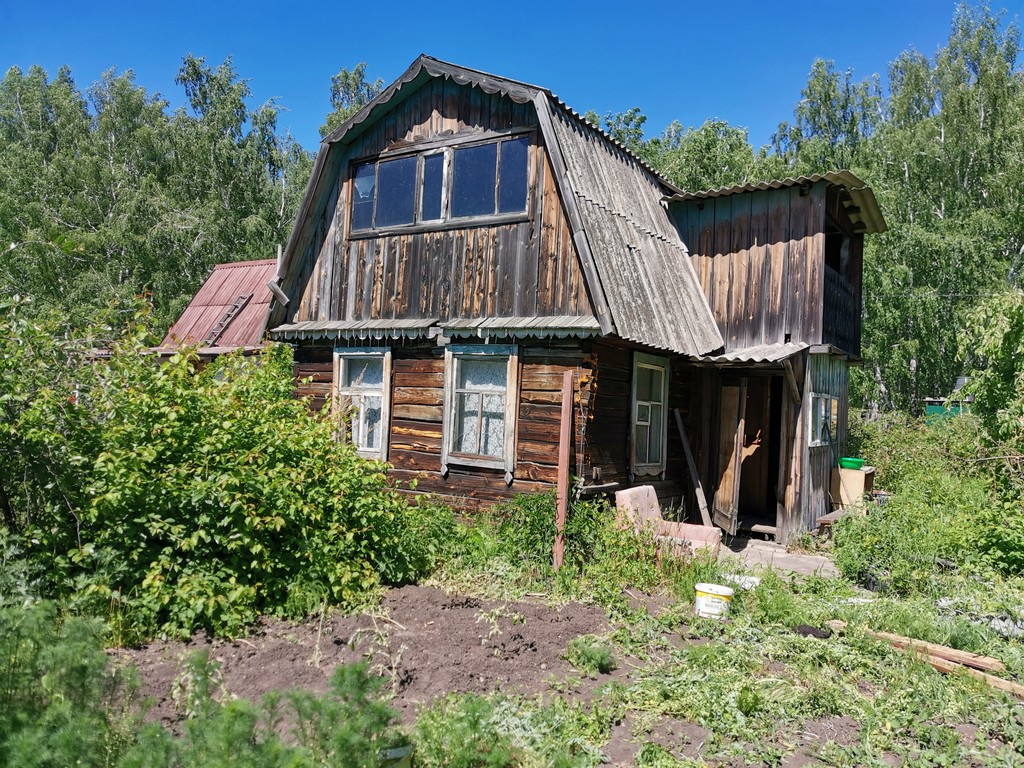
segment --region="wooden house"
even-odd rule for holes
[[[803,511],[818,482],[804,489],[810,442],[796,436],[813,408],[835,407],[837,425],[846,406],[831,406],[845,391],[844,367],[859,336],[859,261],[863,232],[883,225],[869,190],[848,173],[691,195],[677,189],[599,129],[587,123],[548,90],[420,56],[400,78],[323,141],[276,279],[269,325],[271,338],[293,343],[300,392],[337,410],[360,453],[387,461],[395,480],[471,508],[519,493],[552,489],[557,479],[563,372],[574,372],[570,465],[581,495],[652,483],[663,500],[696,514],[697,488],[714,498],[718,523],[733,531],[758,475],[772,489],[782,481],[781,503],[792,521],[817,516]],[[743,426],[762,422],[763,468],[748,471]],[[827,277],[834,240],[844,287]],[[684,443],[695,454],[692,472],[685,458]],[[828,303],[841,288],[843,306]]]

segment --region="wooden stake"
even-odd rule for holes
[[[684,450],[686,460],[694,487],[695,493],[703,524],[709,527],[713,526],[705,494],[697,470],[685,428],[681,417],[680,410],[676,407],[674,414],[677,426]]]
[[[568,500],[570,439],[573,413],[573,370],[566,370],[563,377],[560,428],[556,496],[556,533],[553,549],[553,568],[558,571],[564,560],[564,532],[567,514]]]

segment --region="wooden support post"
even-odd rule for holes
[[[703,524],[709,527],[713,526],[702,484],[699,476],[679,409],[675,408],[674,415],[681,440],[694,489]]]
[[[553,566],[557,571],[564,562],[564,533],[567,515],[568,503],[569,469],[569,456],[571,445],[573,393],[573,370],[566,370],[563,377],[558,460],[558,470],[556,492],[556,533],[553,549]]]
[[[790,359],[784,359],[783,364],[785,379],[792,401],[798,405],[801,401],[801,395],[796,381],[794,371]]]

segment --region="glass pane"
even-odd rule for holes
[[[355,171],[353,189],[352,218],[352,230],[367,229],[372,226],[372,221],[375,181],[375,165],[371,163],[358,166]]]
[[[646,424],[650,422],[650,408],[649,404],[637,402],[636,422]]]
[[[652,377],[653,369],[641,366],[638,366],[636,370],[636,399],[639,401],[648,401],[652,400]]]
[[[453,154],[453,175],[451,213],[452,217],[463,217],[493,214],[495,210],[495,199],[497,144],[491,143],[483,145],[455,150]]]
[[[459,364],[459,389],[471,389],[479,391],[496,392],[504,392],[506,388],[507,358],[499,358],[491,360],[462,359]]]
[[[499,189],[499,213],[526,211],[527,189],[527,169],[528,141],[526,137],[501,142],[500,182]]]
[[[657,368],[650,369],[651,375],[651,390],[649,400],[653,402],[662,402],[663,392],[663,384],[664,370]]]
[[[653,464],[660,464],[662,457],[662,433],[663,425],[662,406],[657,404],[651,405],[651,419],[649,429],[649,461]]]
[[[344,387],[372,388],[379,389],[383,382],[383,359],[379,358],[346,358]]]
[[[636,460],[638,464],[644,464],[649,463],[649,453],[648,449],[649,441],[649,428],[645,425],[636,425]]]
[[[486,395],[483,399],[483,405],[482,436],[480,454],[489,456],[500,457],[504,454],[504,397],[500,395]]]
[[[421,210],[421,219],[425,221],[439,220],[441,216],[441,204],[444,157],[441,153],[424,157],[422,197]]]
[[[379,450],[381,446],[381,432],[382,398],[378,396],[368,396],[363,399],[363,407],[362,420],[364,424],[364,428],[361,441],[358,446],[367,449]]]
[[[480,441],[479,428],[480,402],[481,395],[473,393],[461,393],[457,395],[456,410],[456,432],[452,450],[459,453],[477,454]]]
[[[412,223],[414,219],[414,209],[416,170],[417,158],[409,157],[379,163],[377,200],[375,226],[382,227]]]

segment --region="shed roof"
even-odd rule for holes
[[[255,347],[262,343],[271,292],[266,284],[277,274],[276,259],[218,264],[178,319],[170,328],[159,348],[169,350],[188,345],[217,348],[222,351],[243,347]],[[240,306],[232,315],[236,303]]]
[[[888,229],[872,189],[849,170],[840,170],[827,173],[750,183],[696,192],[680,192],[668,197],[669,202],[698,200],[759,191],[764,191],[815,183],[822,181],[845,189],[850,195],[850,203],[847,207],[847,212],[854,223],[863,223],[865,233],[883,233]]]

